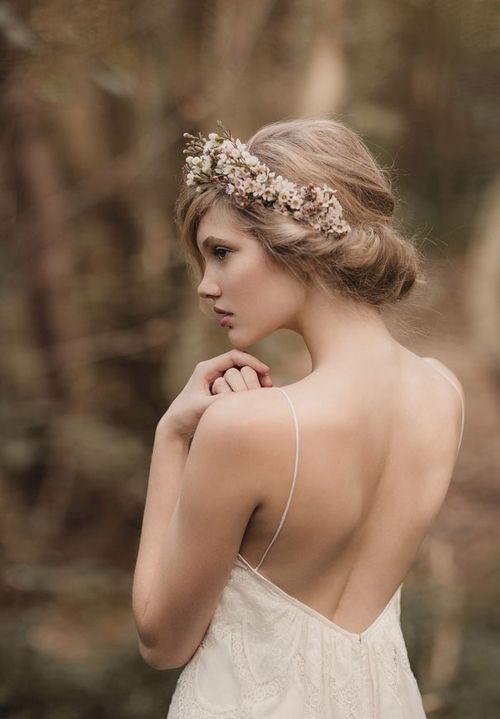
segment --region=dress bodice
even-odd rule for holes
[[[167,719],[314,719],[425,719],[419,690],[410,666],[400,624],[400,587],[374,622],[361,634],[349,632],[285,592],[247,565],[242,557],[238,556],[209,627],[200,646],[179,676]]]

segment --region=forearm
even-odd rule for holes
[[[180,493],[182,478],[189,450],[189,440],[179,436],[160,423],[155,433],[141,533],[133,583],[132,600],[133,612],[137,622],[145,613],[161,554],[163,541]]]

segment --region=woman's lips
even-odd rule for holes
[[[232,314],[225,314],[220,317],[219,322],[220,326],[226,326],[231,320]]]

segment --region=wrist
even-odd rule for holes
[[[160,419],[156,427],[155,436],[160,438],[163,440],[170,440],[178,443],[182,443],[188,445],[191,438],[182,433],[169,416],[163,415]]]

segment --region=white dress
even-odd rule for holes
[[[259,568],[282,528],[294,489],[297,475],[299,444],[297,416],[289,395],[282,388],[278,388],[285,394],[291,407],[295,423],[296,451],[294,475],[287,503],[275,534],[255,569],[239,553],[210,624],[198,649],[179,675],[166,719],[426,719],[418,686],[410,665],[400,622],[401,585],[373,623],[360,634],[347,631],[314,609],[288,594],[260,573]],[[458,391],[463,402],[462,396],[452,379],[440,372]],[[464,413],[463,406],[460,443],[463,435]]]

